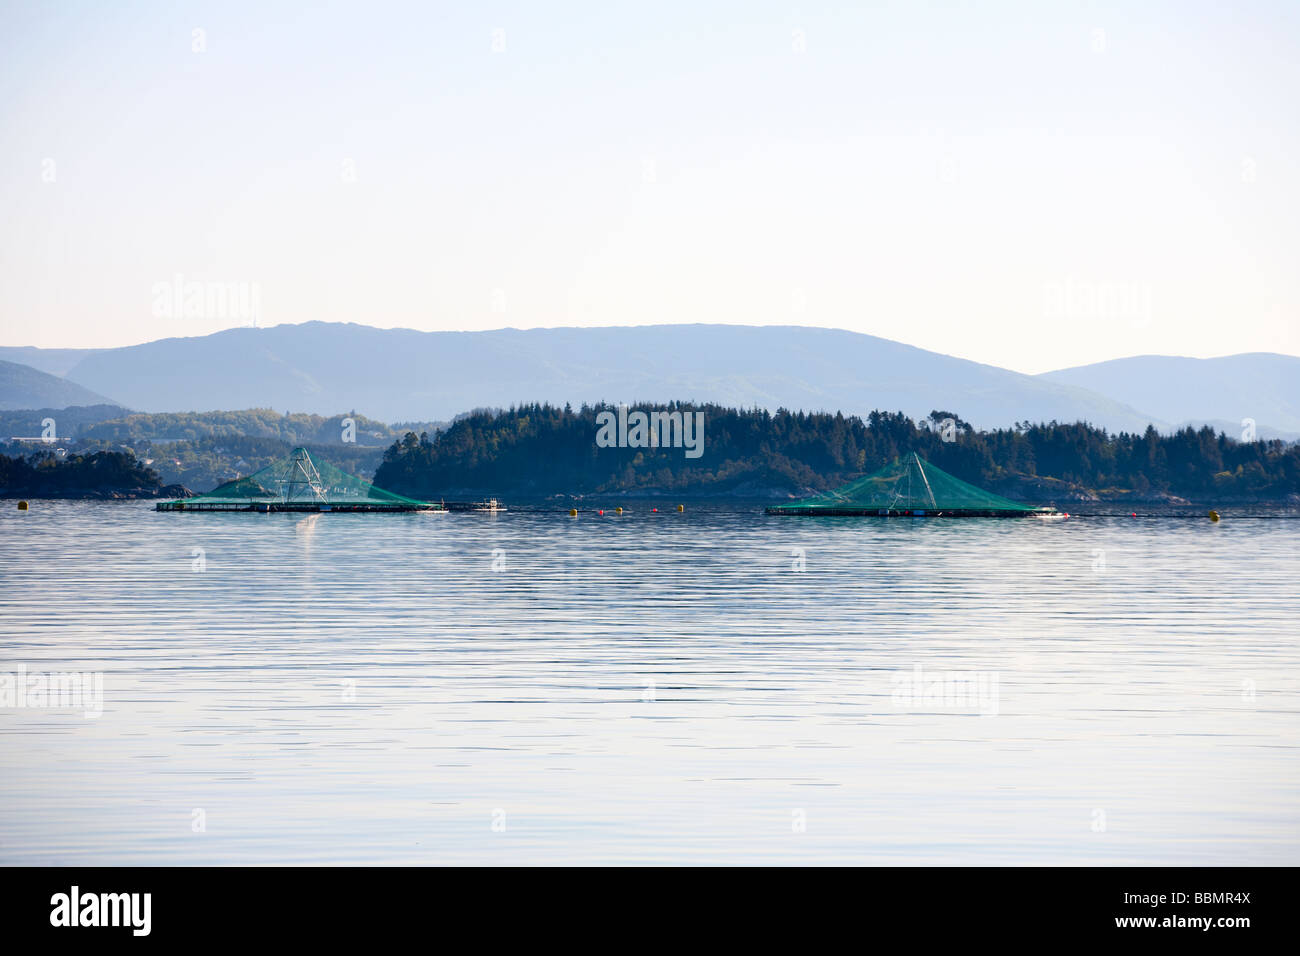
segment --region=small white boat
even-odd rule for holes
[[[505,505],[501,503],[495,498],[491,498],[487,500],[476,504],[473,509],[475,512],[492,513],[503,512],[507,510]]]

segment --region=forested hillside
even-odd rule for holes
[[[98,452],[88,455],[73,455],[61,458],[54,453],[43,452],[11,457],[0,454],[0,497],[67,498],[132,498],[165,496],[176,493],[179,489],[164,487],[157,473],[145,466],[131,454],[119,452]]]
[[[560,407],[532,403],[500,412],[482,411],[464,417],[436,435],[408,433],[387,450],[374,479],[380,487],[419,498],[487,493],[535,496],[574,495],[614,491],[649,494],[787,496],[834,487],[913,450],[957,477],[1012,497],[1033,501],[1102,498],[1283,500],[1300,493],[1300,447],[1278,441],[1241,443],[1206,428],[1162,436],[1150,427],[1142,434],[1111,434],[1087,424],[1021,423],[1012,428],[977,432],[953,413],[938,410],[919,423],[900,413],[873,412],[865,419],[837,414],[735,409],[711,405],[654,406],[682,412],[703,412],[705,425],[700,458],[687,457],[682,448],[599,447],[597,415],[611,406]],[[946,436],[940,424],[948,418],[954,423]]]

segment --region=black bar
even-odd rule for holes
[[[864,947],[911,944],[917,952],[932,952],[936,942],[996,951],[1009,943],[1121,942],[1165,952],[1201,943],[1226,951],[1292,938],[1294,870],[1259,868],[937,868],[803,870],[729,869],[724,875],[702,870],[602,873],[576,869],[539,874],[533,871],[354,868],[88,868],[0,869],[5,888],[0,906],[8,952],[13,943],[204,944],[256,943],[328,946],[406,936],[460,949],[457,938],[485,946],[512,932],[533,933],[536,947],[586,937],[617,916],[624,928],[604,940],[686,945],[719,930],[731,938],[802,939],[802,948],[820,948],[847,932]],[[84,908],[87,895],[149,893],[148,936],[134,934],[143,927],[143,895],[134,911],[118,898],[126,926],[51,926],[69,910],[56,911],[75,885]]]

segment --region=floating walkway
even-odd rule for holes
[[[766,507],[766,514],[773,515],[812,516],[831,517],[842,516],[865,517],[937,517],[960,518],[989,517],[1003,518],[1064,517],[1062,513],[1053,508],[1036,508],[1024,510],[972,509],[865,509],[831,507],[807,508],[791,505]]]
[[[377,502],[352,503],[294,502],[275,502],[271,503],[253,502],[209,501],[189,499],[157,503],[155,511],[219,512],[302,513],[347,513],[441,511],[450,510],[437,503],[414,503],[410,504]]]
[[[1037,507],[1019,503],[985,491],[952,476],[922,459],[915,452],[873,473],[835,490],[790,504],[767,507],[768,515],[805,516],[993,518],[1065,517],[1053,507]]]

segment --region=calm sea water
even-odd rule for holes
[[[552,513],[324,516],[156,514],[149,503],[38,502],[24,515],[6,501],[0,522],[0,674],[102,673],[103,716],[68,708],[0,707],[0,863],[873,863],[1300,864],[1300,521],[1085,519],[1062,521],[797,519],[719,507],[655,514],[639,504],[622,517]]]

